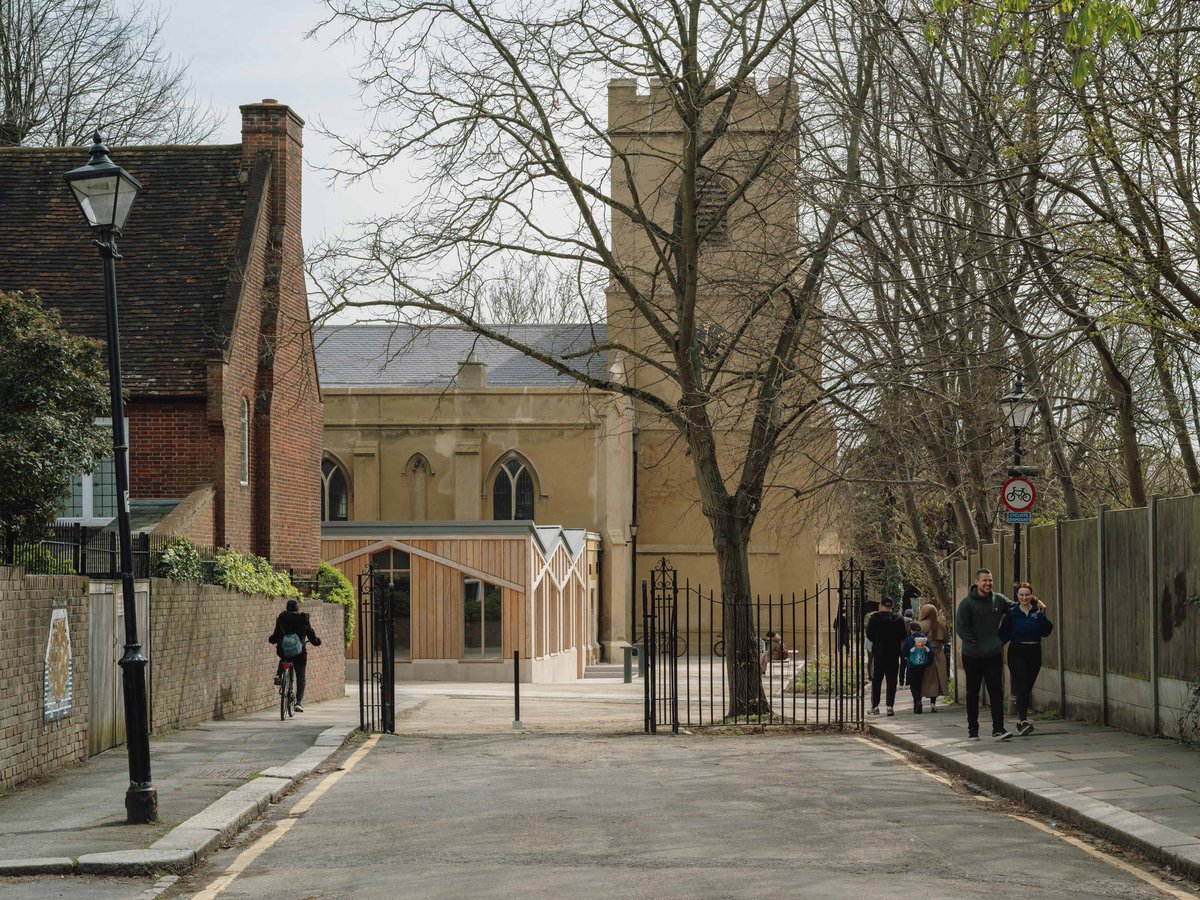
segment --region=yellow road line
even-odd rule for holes
[[[948,787],[953,787],[951,780],[928,769],[919,766],[912,762],[907,756],[896,750],[879,742],[858,736],[857,740],[897,759],[910,768]]]
[[[240,853],[220,877],[203,890],[193,895],[193,900],[213,900],[256,860],[286,834],[297,822],[299,817],[350,771],[379,742],[381,735],[375,734],[348,758],[346,762],[339,770],[329,774],[310,792],[295,805],[285,818],[280,821],[265,835]]]
[[[1048,834],[1054,835],[1061,840],[1136,877],[1170,897],[1182,900],[1195,900],[1196,895],[1182,890],[1132,864],[1104,852],[1080,840],[1028,817],[1012,814],[1008,814],[1013,818]]]

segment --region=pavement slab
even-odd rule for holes
[[[358,698],[350,696],[309,705],[302,715],[281,723],[274,709],[231,720],[216,721],[151,738],[151,767],[159,798],[159,822],[130,826],[125,819],[124,792],[129,779],[124,746],[117,748],[0,797],[0,875],[64,874],[135,875],[157,872],[183,872],[257,818],[338,749],[358,724]]]
[[[1200,753],[1169,740],[1134,735],[1109,727],[1057,720],[1035,722],[1035,733],[1000,743],[966,741],[965,708],[945,706],[935,718],[898,710],[896,718],[870,721],[871,734],[922,755],[957,774],[1053,816],[1060,817],[1104,837],[1131,845],[1192,878],[1200,878]]]

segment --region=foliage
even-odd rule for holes
[[[84,143],[96,126],[103,126],[111,143],[195,143],[209,137],[219,123],[211,110],[194,101],[185,65],[175,62],[161,45],[165,18],[156,10],[141,4],[116,4],[98,0],[6,0],[0,4],[0,145],[70,146]]]
[[[12,565],[23,567],[27,575],[72,575],[76,573],[70,563],[57,557],[47,548],[40,544],[18,544],[13,551]]]
[[[274,569],[266,559],[250,554],[242,554],[230,548],[220,548],[207,565],[206,580],[212,583],[227,587],[240,592],[250,594],[262,593],[272,597],[285,597],[301,599],[301,594],[292,584],[287,574]]]
[[[151,561],[151,576],[161,578],[165,578],[177,581],[202,581],[202,572],[200,555],[195,543],[188,537],[178,536],[171,539],[153,553]]]
[[[347,648],[351,645],[356,625],[356,602],[352,585],[342,572],[328,563],[322,562],[318,570],[317,579],[317,593],[322,601],[336,603],[343,606],[345,642]]]
[[[811,665],[806,662],[791,684],[783,689],[789,693],[817,695],[818,689],[821,697],[828,697],[835,686],[835,671],[829,658],[822,658]],[[851,661],[848,657],[841,673],[841,689],[843,697],[851,697],[856,695],[855,679],[856,673],[853,669]]]
[[[1071,80],[1075,87],[1081,87],[1095,74],[1096,51],[1106,49],[1112,40],[1135,41],[1143,35],[1139,16],[1150,14],[1158,4],[1156,0],[1034,0],[933,0],[932,9],[936,16],[944,16],[964,7],[969,8],[971,21],[976,28],[987,28],[990,34],[989,47],[994,58],[1010,52],[1031,54],[1040,35],[1051,32],[1073,55]],[[936,17],[927,23],[926,34],[931,40],[940,37],[941,31]],[[1017,73],[1022,85],[1028,81],[1028,71],[1022,68]]]
[[[53,522],[75,476],[91,469],[105,452],[108,438],[105,429],[94,422],[108,410],[106,367],[99,342],[67,334],[56,311],[43,307],[38,297],[0,293],[0,458],[5,461],[4,478],[0,479],[0,529],[16,542],[39,541]]]

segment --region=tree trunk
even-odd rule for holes
[[[1161,387],[1168,416],[1180,450],[1181,459],[1192,494],[1200,494],[1200,471],[1188,427],[1170,368],[1165,338],[1160,331],[1155,330],[1152,337],[1153,343],[1153,356],[1155,367]]]
[[[909,474],[902,459],[898,461],[897,472],[902,481],[905,507],[916,548],[940,608],[947,609],[949,602],[949,593],[941,570],[928,537]]]
[[[753,614],[748,559],[749,525],[734,514],[724,513],[711,517],[723,599],[723,615],[725,658],[729,688],[725,717],[766,717],[771,715],[770,703],[762,687],[758,641]]]

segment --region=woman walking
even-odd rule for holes
[[[1021,582],[1017,591],[1017,603],[1010,607],[1001,624],[999,634],[1002,641],[1008,643],[1008,664],[1018,720],[1017,733],[1025,737],[1034,731],[1034,727],[1028,720],[1032,689],[1040,671],[1042,658],[1041,641],[1051,633],[1053,627],[1045,613],[1046,607],[1034,594],[1029,582]]]
[[[930,699],[929,712],[936,712],[936,702],[938,697],[946,695],[948,688],[948,667],[946,651],[948,634],[945,618],[939,609],[930,602],[920,607],[918,620],[922,634],[926,635],[932,654],[931,660],[924,672],[921,685],[920,696]]]

